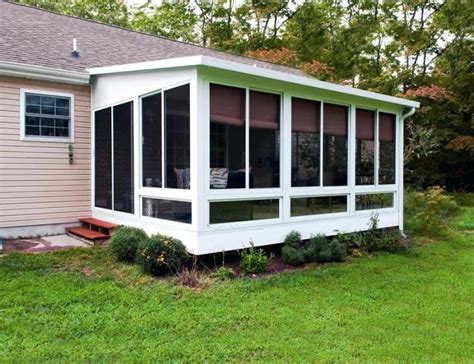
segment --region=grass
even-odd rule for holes
[[[215,283],[208,289],[199,292],[176,286],[170,281],[154,280],[141,274],[137,267],[118,263],[104,249],[78,249],[39,255],[12,254],[0,259],[0,362],[96,362],[205,361],[271,361],[292,362],[325,361],[389,362],[398,361],[423,362],[473,362],[474,358],[474,207],[464,207],[460,216],[450,224],[453,230],[449,238],[435,241],[419,249],[417,254],[400,255],[380,254],[358,258],[344,264],[330,264],[257,279],[243,279]]]

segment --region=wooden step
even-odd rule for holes
[[[118,225],[101,220],[93,218],[83,218],[79,220],[81,223],[86,224],[100,228],[111,230],[117,227],[117,226]]]
[[[71,234],[76,235],[82,238],[94,241],[101,240],[105,240],[109,238],[110,236],[106,234],[97,231],[93,231],[82,227],[69,227],[71,228],[66,228],[66,231]]]

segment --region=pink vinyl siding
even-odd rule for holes
[[[90,105],[90,88],[86,86],[79,86],[48,82],[6,77],[0,76],[0,228],[40,225],[75,223],[79,218],[91,216],[91,164],[90,144],[91,136]],[[68,142],[34,141],[20,141],[20,89],[26,89],[74,94],[74,164],[69,163]]]

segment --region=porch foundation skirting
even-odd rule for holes
[[[250,240],[254,242],[255,246],[263,246],[282,243],[289,232],[296,230],[300,232],[303,239],[309,239],[312,235],[322,234],[333,236],[339,233],[347,233],[367,230],[370,225],[370,220],[373,214],[369,212],[359,213],[352,216],[347,215],[319,217],[303,221],[273,222],[263,221],[257,226],[253,224],[230,227],[221,226],[211,231],[200,232],[179,227],[165,227],[158,224],[130,216],[120,216],[116,213],[100,209],[94,209],[92,215],[96,218],[106,220],[118,224],[122,224],[142,228],[148,234],[161,234],[173,236],[183,241],[191,254],[201,255],[248,248]],[[380,211],[378,215],[378,228],[395,227],[399,226],[398,211],[393,210],[389,211]]]

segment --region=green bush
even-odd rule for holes
[[[432,187],[424,191],[406,190],[404,202],[405,210],[405,229],[409,232],[416,235],[435,236],[449,232],[448,225],[449,219],[455,216],[460,210],[460,208],[452,196],[449,196],[443,188],[439,187]]]
[[[138,247],[137,261],[142,267],[144,272],[153,275],[163,275],[169,273],[175,273],[189,260],[189,256],[184,246],[180,240],[157,234],[141,242]]]
[[[141,229],[133,227],[125,226],[119,226],[113,233],[109,243],[109,248],[119,261],[130,262],[134,261],[137,253],[137,249],[140,242],[147,239],[147,234]]]
[[[291,231],[286,238],[282,250],[282,258],[287,264],[296,265],[301,265],[305,263],[318,262],[323,263],[333,261],[344,261],[346,257],[346,245],[345,240],[334,238],[332,240],[328,240],[324,235],[320,234],[313,236],[308,240],[305,241],[301,240],[301,235],[295,231]]]
[[[292,230],[285,238],[284,243],[282,250],[282,258],[285,263],[296,266],[304,264],[306,260],[305,257],[305,246],[301,239],[301,234],[297,231]]]
[[[253,242],[251,240],[250,244],[250,248],[246,249],[241,252],[241,259],[240,266],[242,271],[246,274],[262,273],[267,271],[268,267],[268,258],[265,253],[263,249],[256,249]]]
[[[288,264],[297,266],[299,265],[303,265],[306,261],[304,253],[304,249],[298,248],[293,247],[289,245],[284,245],[282,248],[282,258],[284,262]]]
[[[234,278],[235,278],[235,274],[234,269],[223,266],[221,266],[212,273],[212,277],[217,280],[222,281],[230,280]]]
[[[344,241],[340,241],[338,237],[333,237],[335,238],[332,238],[329,244],[329,249],[331,252],[331,261],[339,262],[343,262],[346,260],[347,254],[347,247]]]
[[[321,234],[317,234],[319,235],[312,236],[309,240],[307,248],[307,262],[317,262],[322,263],[331,261],[332,253],[329,243],[326,237]]]

